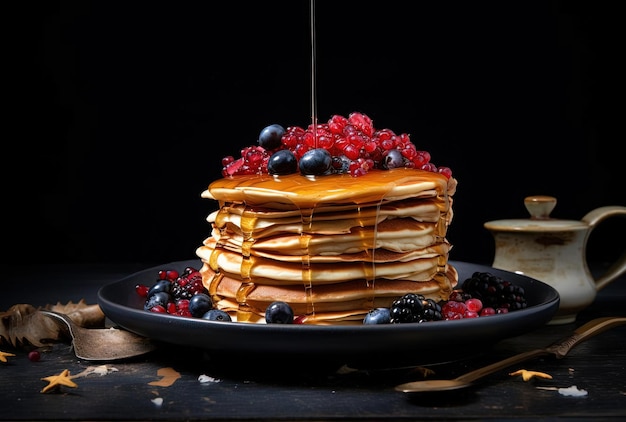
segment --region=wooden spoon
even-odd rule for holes
[[[503,360],[475,370],[450,380],[426,380],[404,383],[396,386],[394,390],[406,393],[421,393],[461,389],[471,386],[477,380],[492,373],[506,368],[512,365],[537,357],[544,355],[554,355],[559,359],[565,357],[570,350],[575,346],[592,337],[608,329],[616,326],[626,324],[626,317],[606,317],[592,320],[575,330],[574,334],[545,348],[532,350],[518,354]]]

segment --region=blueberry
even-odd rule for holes
[[[297,172],[298,166],[297,160],[294,154],[290,150],[284,149],[286,150],[280,150],[271,155],[267,165],[268,173],[272,175],[281,175],[292,174]]]
[[[340,155],[342,156],[333,156],[332,159],[332,164],[333,172],[337,174],[344,174],[349,172],[350,160],[344,155]]]
[[[189,311],[193,317],[201,317],[207,312],[213,308],[212,300],[208,294],[202,293],[198,293],[193,295],[189,301]]]
[[[375,308],[369,311],[364,318],[363,324],[369,325],[374,324],[389,324],[391,319],[390,310],[389,308],[385,308],[381,307],[382,308]]]
[[[382,165],[383,168],[387,169],[400,168],[405,166],[404,158],[402,154],[398,149],[392,149],[385,152],[383,156]]]
[[[265,314],[265,318],[267,323],[274,324],[289,324],[293,323],[294,315],[292,308],[286,303],[281,301],[275,301],[270,304],[267,308]]]
[[[168,302],[172,299],[169,293],[160,291],[162,292],[157,292],[150,296],[149,296],[144,305],[144,310],[149,310],[153,307],[158,305],[162,306],[166,309]]]
[[[171,286],[171,282],[169,280],[163,279],[159,279],[155,284],[151,286],[149,290],[148,289],[147,297],[149,297],[158,292],[161,292],[170,293]]]
[[[222,310],[216,309],[212,309],[203,314],[201,318],[204,319],[213,321],[228,322],[232,321],[230,315],[226,312]]]
[[[260,133],[258,140],[258,144],[263,148],[267,150],[272,150],[278,148],[281,144],[281,139],[284,133],[285,133],[285,129],[281,125],[277,124],[273,124],[264,128]]]
[[[299,162],[300,172],[304,175],[322,175],[327,173],[331,169],[332,163],[332,157],[328,150],[321,148],[315,148],[304,153]]]

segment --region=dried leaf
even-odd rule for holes
[[[65,304],[58,303],[55,305],[47,305],[44,309],[53,311],[64,314],[71,318],[74,323],[82,327],[89,328],[104,327],[105,315],[98,304],[92,305],[88,305],[82,298],[78,303],[74,303],[71,301]]]
[[[69,333],[47,316],[39,312],[37,308],[29,304],[16,304],[4,312],[0,312],[0,344],[8,344],[14,347],[21,347],[25,348],[40,347],[65,339],[69,338]],[[85,328],[104,327],[105,315],[98,305],[90,305],[83,300],[77,303],[69,302],[65,304],[46,305],[43,309],[66,314],[78,325]]]
[[[5,312],[0,313],[0,344],[7,343],[14,347],[41,347],[45,345],[59,340],[62,335],[61,328],[53,321],[46,316],[38,312],[36,308],[31,305],[25,304],[18,304],[11,307]]]

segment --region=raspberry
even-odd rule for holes
[[[447,301],[442,307],[442,314],[445,319],[461,319],[467,310],[467,306],[464,302],[452,301]]]

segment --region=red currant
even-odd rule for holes
[[[28,353],[28,359],[32,362],[37,362],[41,359],[41,355],[39,351],[37,350],[33,350]]]
[[[147,294],[149,290],[149,287],[145,285],[141,284],[137,284],[135,287],[135,290],[138,295],[142,297],[147,297]]]
[[[482,301],[480,299],[474,298],[470,298],[465,301],[468,310],[477,313],[481,311],[483,307]]]

